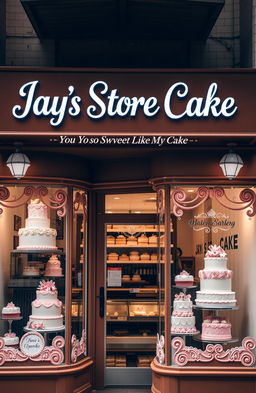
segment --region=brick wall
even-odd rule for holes
[[[240,17],[239,0],[226,0],[225,5],[209,37],[205,43],[192,43],[190,53],[190,67],[218,68],[223,67],[238,67],[241,65],[240,60]],[[53,41],[49,40],[39,40],[34,31],[19,0],[6,0],[6,65],[39,66],[54,66],[55,62],[55,46]],[[253,34],[256,36],[255,29]],[[248,1],[243,0],[242,3]],[[256,0],[253,0],[255,4]]]
[[[239,0],[226,0],[223,8],[216,23],[211,32],[208,39],[205,43],[193,43],[191,51],[191,66],[194,67],[207,68],[222,67],[226,68],[229,67],[240,67],[240,13]]]
[[[54,42],[49,40],[44,40],[42,41],[38,39],[26,14],[19,0],[6,0],[6,65],[31,66],[54,66]]]

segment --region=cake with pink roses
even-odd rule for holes
[[[197,306],[204,308],[231,308],[236,306],[235,292],[231,291],[231,285],[232,271],[227,268],[227,260],[226,253],[220,246],[214,245],[210,245],[204,259],[204,269],[199,271],[200,285],[200,291],[197,291],[195,301]]]
[[[190,275],[187,271],[183,270],[180,274],[175,276],[175,282],[176,286],[182,286],[186,287],[189,286],[193,286],[194,279],[193,275]]]
[[[202,328],[202,333],[201,338],[204,340],[222,341],[231,339],[231,324],[227,321],[225,317],[209,316],[203,321]]]
[[[29,317],[29,320],[27,326],[29,328],[35,329],[54,330],[64,328],[63,323],[62,306],[62,302],[57,298],[58,292],[54,282],[52,280],[48,281],[42,280],[36,292],[36,299],[32,303],[32,313]]]
[[[197,332],[195,325],[195,317],[192,310],[192,306],[191,295],[187,295],[182,292],[175,295],[173,306],[173,311],[171,317],[171,333],[176,334],[174,333],[181,334],[192,334]]]

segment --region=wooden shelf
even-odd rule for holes
[[[107,244],[107,248],[155,248],[159,247],[156,245],[151,245],[147,244],[143,245],[132,245],[132,246],[125,244],[126,245],[114,244],[113,245]]]
[[[159,263],[159,261],[150,261],[152,260],[146,261],[139,260],[137,261],[129,261],[131,260],[124,262],[126,261],[109,261],[108,259],[107,264],[123,264],[127,265],[132,264],[153,264],[164,263],[164,262],[162,259]],[[172,260],[171,264],[173,262]]]

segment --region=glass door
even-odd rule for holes
[[[151,385],[150,363],[155,355],[159,313],[160,313],[158,299],[159,295],[158,280],[158,247],[160,240],[156,223],[156,200],[154,192],[149,194],[112,195],[106,196],[106,211],[107,221],[105,225],[105,365],[105,385]]]

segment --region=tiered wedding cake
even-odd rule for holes
[[[173,304],[173,310],[171,318],[171,333],[196,333],[197,331],[195,327],[195,317],[192,311],[192,306],[191,295],[187,295],[181,292],[181,293],[175,295],[175,298]]]
[[[58,255],[53,254],[48,261],[46,265],[45,274],[45,276],[54,276],[54,277],[58,276],[62,276],[62,271],[61,264],[57,256]]]
[[[227,269],[227,260],[225,251],[219,246],[215,245],[211,245],[204,259],[204,269],[199,271],[200,283],[200,291],[197,291],[197,296],[195,301],[197,306],[204,308],[228,308],[236,306],[235,293],[231,291],[231,283],[232,271]]]
[[[43,203],[36,199],[35,200],[31,200],[31,202],[28,206],[28,217],[25,222],[25,228],[21,228],[18,233],[19,235],[19,245],[16,249],[23,250],[35,250],[39,249],[46,250],[53,250],[57,249],[56,244],[56,237],[57,233],[55,229],[50,228],[50,221],[47,214],[47,206]]]
[[[39,286],[36,292],[36,299],[32,303],[32,315],[29,316],[29,320],[27,326],[28,328],[37,329],[56,330],[64,327],[63,324],[63,316],[61,312],[62,303],[57,297],[58,292],[54,282],[52,281],[41,281]]]

